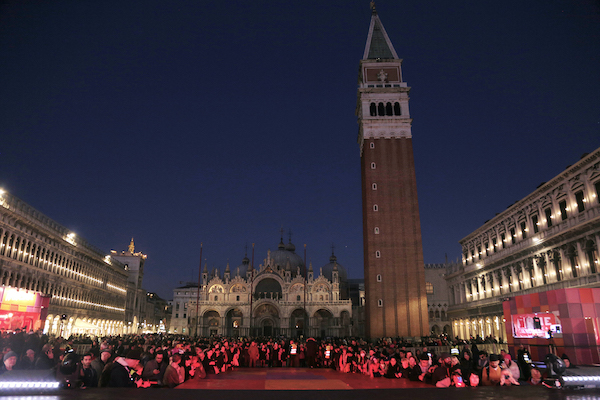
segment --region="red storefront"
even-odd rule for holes
[[[44,296],[37,292],[30,291],[1,286],[0,289],[0,330],[5,330],[12,331],[18,329],[34,330],[42,328],[48,313],[48,309],[50,300],[50,296]]]
[[[555,347],[558,355],[567,354],[573,363],[588,365],[600,363],[600,288],[568,288],[517,296],[503,302],[503,306],[509,347],[514,351],[520,345],[524,345],[529,348],[534,360],[543,360],[550,351],[550,346]]]

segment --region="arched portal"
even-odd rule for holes
[[[226,319],[226,335],[232,337],[236,337],[241,336],[241,329],[243,322],[243,313],[238,309],[232,309],[227,312]]]
[[[206,336],[215,336],[219,334],[220,326],[220,316],[218,312],[213,310],[214,311],[209,311],[204,314],[203,319],[203,334]]]
[[[321,309],[314,313],[315,326],[318,331],[318,334],[322,337],[335,336],[332,330],[333,324],[333,316],[331,312],[327,310]]]
[[[258,306],[254,312],[254,325],[253,334],[259,336],[275,336],[279,335],[280,322],[279,321],[279,311],[273,304],[267,303],[263,303]]]
[[[340,322],[341,328],[339,336],[345,337],[348,336],[352,336],[351,327],[351,322],[350,315],[348,311],[342,311],[340,315]]]
[[[306,313],[304,309],[296,309],[291,313],[289,320],[289,327],[292,338],[297,338],[308,333],[306,323],[308,319]]]

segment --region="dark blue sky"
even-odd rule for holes
[[[256,243],[256,265],[278,244],[280,228],[291,229],[299,255],[305,242],[315,270],[327,263],[334,242],[339,262],[349,270],[350,277],[362,277],[363,262],[360,167],[355,111],[358,65],[364,49],[370,18],[369,1],[158,1],[138,1],[4,1],[0,7],[0,185],[103,250],[125,250],[133,235],[138,250],[148,254],[143,286],[169,299],[179,282],[197,278],[200,242],[209,266],[223,271],[228,259],[233,270],[242,260],[246,243]],[[376,8],[399,56],[404,59],[403,76],[412,89],[410,101],[425,262],[432,263],[460,257],[459,240],[580,158],[600,146],[600,9],[596,0],[521,1],[379,1]]]

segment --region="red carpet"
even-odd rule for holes
[[[411,382],[406,379],[371,378],[360,374],[343,374],[330,369],[282,368],[242,368],[217,375],[211,374],[205,379],[199,379],[189,380],[176,388],[181,389],[250,390],[340,390],[363,389],[387,389],[410,388],[433,387],[419,382]]]

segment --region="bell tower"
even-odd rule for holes
[[[359,126],[358,142],[360,149],[362,181],[364,261],[364,270],[366,305],[366,335],[371,338],[392,337],[419,337],[429,334],[422,245],[411,129],[412,120],[409,111],[409,88],[402,78],[402,64],[380,20],[372,2],[372,15],[363,58],[360,62],[356,113]]]

